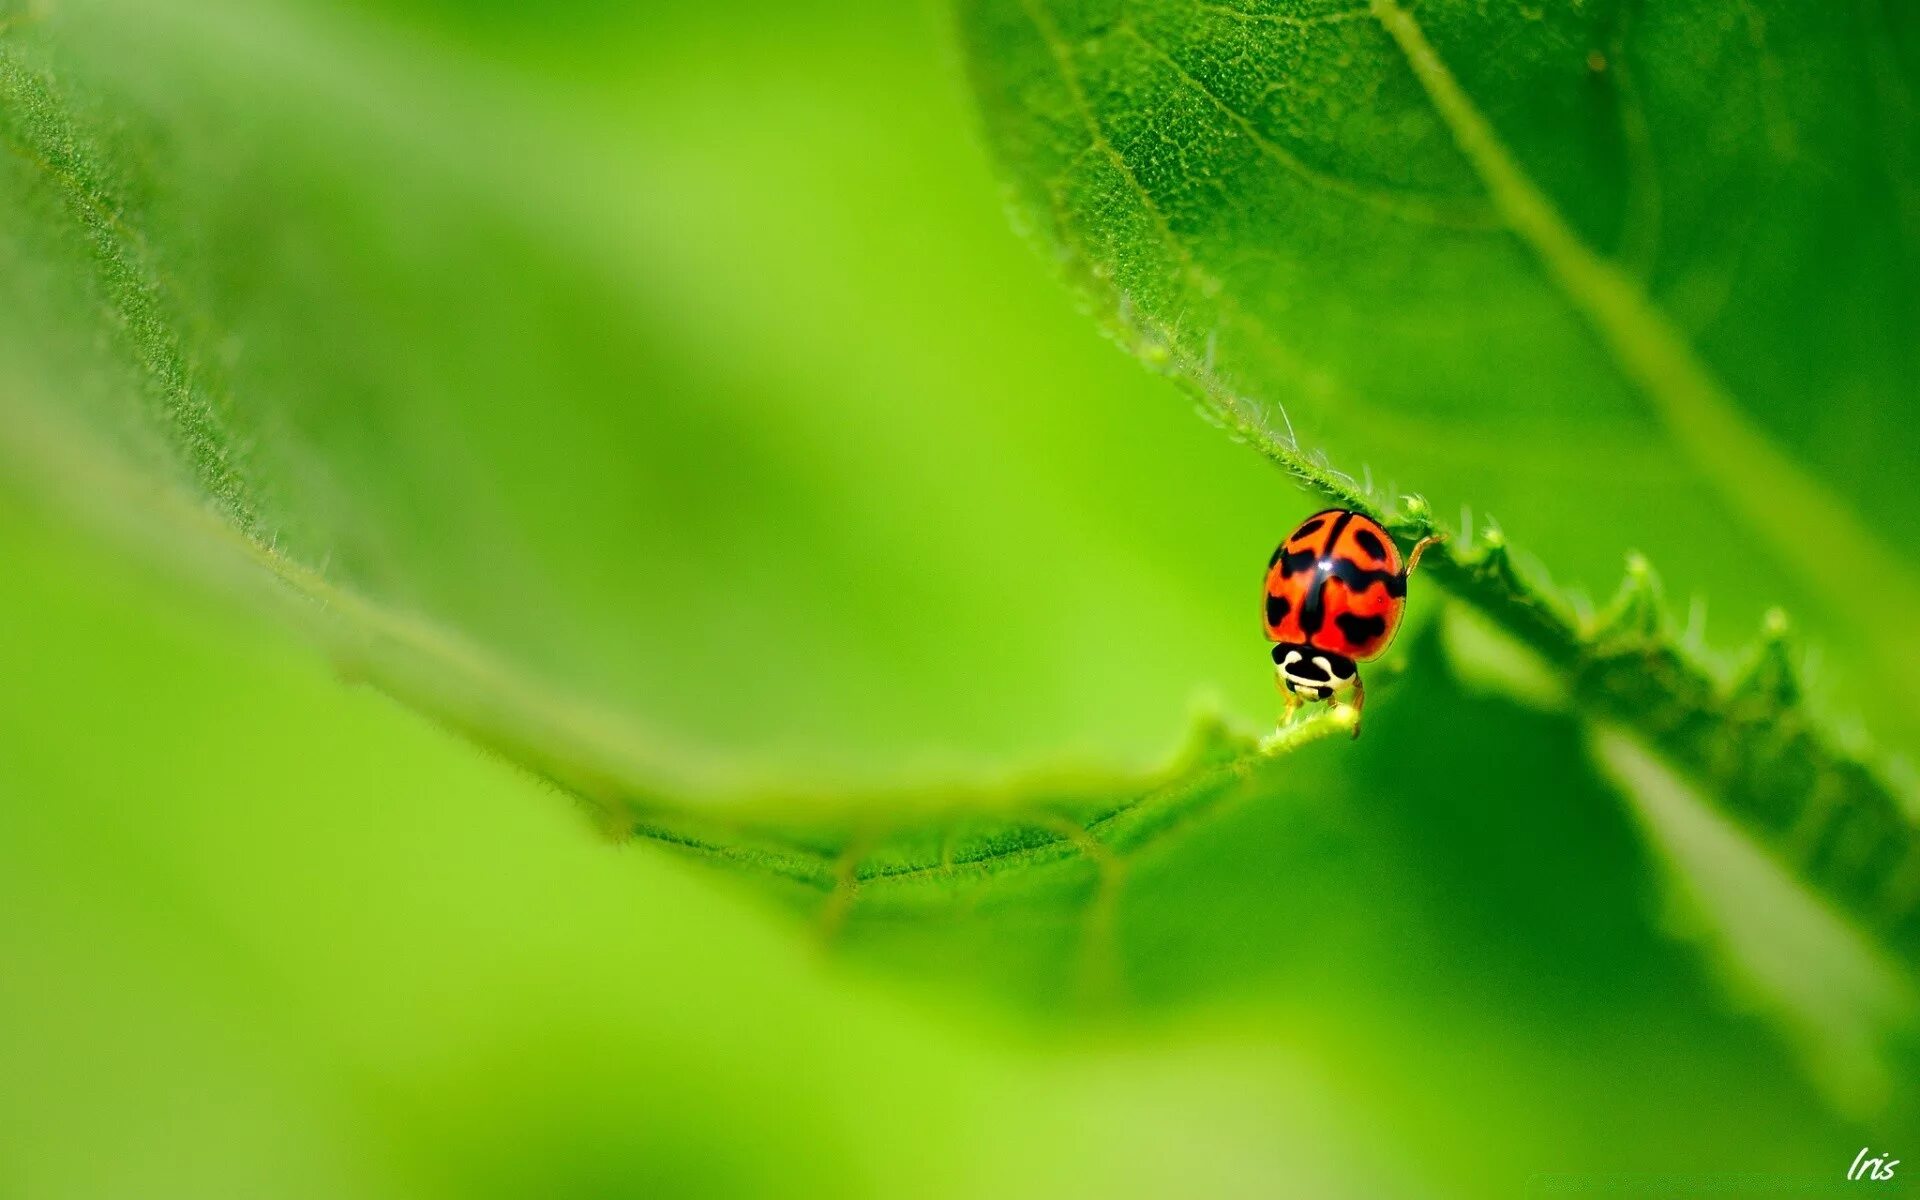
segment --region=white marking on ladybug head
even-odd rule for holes
[[[1357,678],[1357,671],[1351,660],[1339,655],[1320,653],[1308,655],[1309,648],[1289,648],[1276,660],[1276,672],[1280,686],[1293,694],[1314,700],[1327,700],[1350,689]]]
[[[1324,668],[1336,679],[1353,679],[1357,674],[1357,670],[1352,659],[1341,656],[1330,657],[1316,657],[1315,661]]]
[[[1309,694],[1320,699],[1327,699],[1351,690],[1357,677],[1352,675],[1344,676],[1334,675],[1330,679],[1301,684],[1303,689],[1302,694]]]

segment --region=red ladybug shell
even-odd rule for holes
[[[1405,583],[1400,554],[1390,535],[1375,521],[1360,513],[1332,508],[1310,516],[1274,551],[1265,580],[1264,627],[1270,641],[1308,645],[1357,660],[1373,659],[1385,649],[1396,631],[1404,608]]]

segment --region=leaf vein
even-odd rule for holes
[[[1369,186],[1317,168],[1262,132],[1247,116],[1237,110],[1130,20],[1123,20],[1118,27],[1157,59],[1169,68],[1180,80],[1226,116],[1266,155],[1290,174],[1313,187],[1340,196],[1401,220],[1455,229],[1484,230],[1501,227],[1497,216],[1481,202],[1452,202],[1416,192]]]

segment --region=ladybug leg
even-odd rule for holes
[[[1351,737],[1355,740],[1359,738],[1361,731],[1361,715],[1364,705],[1364,683],[1357,674],[1354,679],[1351,705],[1354,715],[1354,720]]]
[[[1411,575],[1416,568],[1425,549],[1430,545],[1441,543],[1447,540],[1446,535],[1438,534],[1421,539],[1412,550],[1405,568],[1402,573],[1402,579]]]
[[[1278,723],[1278,728],[1283,729],[1292,723],[1294,717],[1302,702],[1299,696],[1287,689],[1284,685],[1280,685],[1280,689],[1285,697],[1285,703],[1283,712]]]

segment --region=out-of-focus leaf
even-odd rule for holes
[[[1366,1160],[1368,1102],[1333,1097],[1282,1038],[1252,1045],[1227,1028],[1146,1044],[1061,1046],[1049,1055],[939,1004],[921,1010],[826,959],[709,869],[587,838],[546,789],[370,691],[342,688],[308,647],[243,603],[146,563],[48,513],[12,472],[0,474],[0,626],[0,665],[10,681],[0,705],[0,1194],[46,1200],[268,1196],[320,1200],[528,1200],[555,1195],[843,1196],[910,1190],[928,1196],[1160,1195],[1181,1184],[1271,1191],[1309,1180],[1318,1196],[1371,1200],[1412,1186],[1396,1154]]]
[[[1221,1186],[1359,1196],[1509,1192],[1532,1174],[1707,1169],[1797,1175],[1856,1131],[1797,1071],[1767,1021],[1729,1010],[1703,958],[1658,930],[1655,868],[1610,789],[1592,776],[1577,723],[1460,687],[1429,634],[1398,681],[1360,744],[1328,739],[1261,762],[1225,738],[1197,748],[1187,786],[1125,806],[1087,794],[1035,794],[1021,829],[955,821],[850,843],[688,846],[704,865],[719,851],[799,915],[785,933],[660,855],[611,854],[555,828],[527,789],[381,704],[352,699],[252,621],[196,613],[189,590],[90,563],[11,517],[0,538],[35,584],[7,593],[5,612],[41,635],[8,663],[59,682],[39,695],[13,690],[0,780],[68,803],[6,806],[6,882],[41,924],[0,929],[40,979],[63,989],[85,971],[113,971],[147,997],[142,937],[176,937],[174,906],[220,925],[215,953],[247,965],[185,986],[183,1004],[280,1035],[249,1034],[244,1056],[201,1027],[215,1017],[173,1018],[196,1052],[168,1069],[229,1106],[255,1086],[288,1103],[337,1093],[291,1085],[318,1054],[379,1132],[312,1122],[289,1144],[206,1107],[168,1117],[195,1155],[168,1154],[145,1168],[155,1192],[184,1194],[310,1153],[341,1164],[363,1190],[398,1171],[366,1148],[403,1136],[407,1191],[524,1196],[557,1178],[608,1187],[698,1177],[717,1128],[754,1132],[723,1186],[752,1194],[797,1137],[833,1164],[785,1176],[793,1190],[830,1191],[838,1170],[896,1170],[895,1127],[921,1157],[963,1146],[984,1157],[929,1189],[1041,1195],[1097,1181],[1105,1194],[1160,1194],[1218,1155]],[[95,1050],[73,1059],[75,1044],[118,1046],[140,1025],[117,1009],[89,1010],[104,1028],[56,1020],[55,993],[0,988],[7,1037],[37,1033],[47,1050],[13,1054],[33,1095],[115,1118],[94,1143],[117,1169],[139,1163],[159,1104],[123,1106]],[[54,1195],[78,1194],[83,1164],[35,1135],[26,1168]],[[138,757],[74,755],[73,740],[129,720],[148,724]],[[69,895],[49,850],[109,863],[114,887]],[[1032,1015],[1033,1027],[1009,1039],[969,1010],[974,997]],[[1871,1024],[1863,1048],[1875,1070],[1898,1077],[1909,1061]],[[153,763],[164,767],[159,806],[116,802]],[[792,931],[837,947],[836,969],[808,969]],[[1875,1129],[1907,1122],[1911,1096],[1897,1092],[1872,1108]],[[115,615],[126,591],[154,605],[153,630]],[[246,755],[230,758],[200,730],[248,729]],[[635,829],[648,842],[701,840],[697,825]],[[1181,1170],[1157,1174],[1124,1147],[1161,1138],[1177,1143],[1140,1156]],[[1063,1161],[1057,1140],[1080,1119],[1097,1125]],[[879,1093],[891,1111],[877,1126],[854,1116]],[[1259,1118],[1219,1125],[1223,1095]],[[225,1136],[257,1158],[202,1155]],[[107,679],[132,689],[101,704]]]
[[[1197,685],[1215,685],[1236,712],[1267,714],[1272,693],[1246,635],[1245,573],[1293,507],[1273,500],[1269,474],[1154,400],[1162,387],[1110,352],[1006,228],[989,168],[968,139],[965,88],[942,68],[941,14],[858,0],[832,23],[770,5],[757,18],[683,2],[612,16],[561,65],[487,59],[391,21],[305,0],[174,5],[79,0],[27,8],[0,35],[0,195],[4,195],[0,404],[49,403],[159,463],[175,452],[193,481],[270,545],[337,584],[481,644],[518,671],[644,723],[686,768],[838,782],[991,773],[1058,756],[1145,768],[1173,752]]]
[[[1735,966],[1735,993],[1751,999],[1751,1011],[1729,1012],[1708,961],[1661,928],[1664,857],[1649,851],[1611,784],[1589,767],[1580,722],[1460,686],[1431,635],[1416,646],[1402,687],[1420,703],[1385,707],[1366,735],[1385,751],[1354,757],[1335,744],[1312,747],[1249,772],[1176,839],[1099,838],[1088,853],[1015,874],[954,864],[921,879],[874,872],[825,910],[846,952],[917,980],[930,994],[985,986],[1067,1025],[1093,1014],[1177,1024],[1198,1014],[1312,1045],[1314,1070],[1383,1098],[1370,1113],[1384,1141],[1401,1148],[1442,1195],[1500,1195],[1531,1175],[1634,1173],[1661,1163],[1733,1163],[1756,1176],[1793,1173],[1847,1127],[1827,1106],[1895,1130],[1915,1120],[1913,1090],[1895,1082],[1913,1067],[1914,997],[1910,982],[1884,959],[1868,961],[1865,999],[1828,1005],[1803,1051],[1823,1093],[1772,1066],[1780,1050],[1760,994]],[[1807,991],[1845,998],[1854,986],[1807,980]],[[1782,926],[1810,904],[1804,895],[1773,915]],[[1468,1131],[1503,1129],[1496,1148]],[[1756,902],[1750,888],[1727,893],[1736,905]]]

